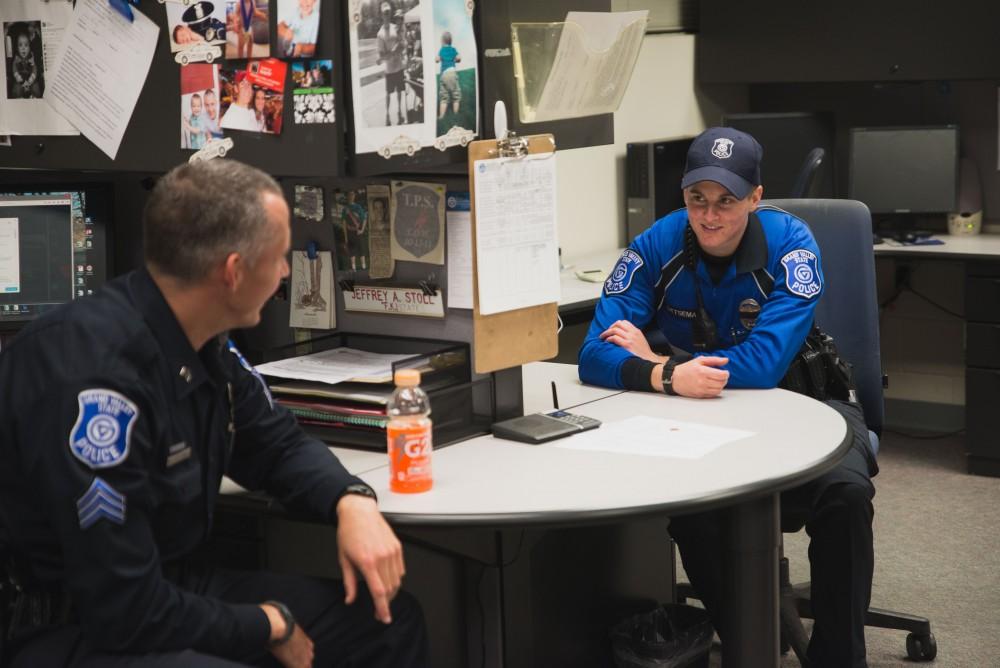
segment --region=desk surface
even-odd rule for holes
[[[726,390],[718,400],[699,400],[631,392],[615,394],[584,405],[573,411],[608,422],[639,414],[751,431],[753,436],[724,445],[701,459],[664,458],[566,449],[556,446],[566,440],[531,446],[485,435],[433,452],[434,487],[430,492],[412,495],[394,494],[388,490],[388,470],[385,466],[360,474],[378,493],[382,512],[395,524],[490,526],[595,522],[650,513],[690,512],[792,487],[832,468],[850,446],[846,424],[839,414],[823,404],[798,394],[779,390]]]
[[[883,256],[900,257],[928,257],[962,259],[1000,259],[1000,234],[984,234],[963,236],[962,235],[933,235],[932,239],[940,239],[945,243],[937,245],[892,245],[890,240],[874,246],[875,257]]]
[[[560,277],[561,285],[560,299],[558,304],[561,311],[579,308],[592,308],[601,295],[604,281],[622,253],[622,249],[616,248],[584,256],[574,259],[566,259],[569,267],[561,271]],[[577,278],[576,272],[587,272],[600,278],[595,282],[585,281]]]
[[[587,403],[620,393],[623,391],[583,384],[579,379],[576,364],[537,362],[522,366],[522,381],[523,409],[525,414],[553,410],[552,382],[556,384],[559,407],[568,410]]]
[[[370,451],[341,447],[330,447],[331,452],[340,460],[349,473],[356,475],[385,465],[387,455],[383,452]],[[248,492],[228,477],[224,477],[220,486],[220,494],[233,494]]]

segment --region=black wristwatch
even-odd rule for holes
[[[343,496],[351,494],[363,496],[371,498],[377,501],[377,496],[374,490],[366,484],[362,483],[352,483],[345,487],[343,491],[337,499],[338,503]]]
[[[662,372],[662,379],[664,392],[669,395],[676,396],[678,395],[672,384],[672,378],[675,368],[682,362],[675,356],[671,356],[664,364]]]
[[[296,625],[295,619],[288,607],[279,601],[271,600],[267,600],[264,604],[273,606],[279,613],[283,619],[286,625],[285,633],[280,638],[270,641],[269,645],[273,647],[281,645],[287,642],[293,635]]]

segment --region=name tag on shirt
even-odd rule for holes
[[[190,458],[192,453],[191,447],[184,441],[182,441],[172,445],[168,449],[168,455],[166,463],[167,468],[172,467]]]

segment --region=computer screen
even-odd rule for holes
[[[958,129],[955,125],[931,127],[851,128],[850,144],[849,197],[864,202],[874,214],[903,213],[946,213],[955,211],[958,185],[959,146]]]
[[[723,124],[750,134],[760,143],[764,150],[761,163],[764,197],[774,199],[796,196],[827,198],[835,196],[834,179],[835,168],[834,159],[835,133],[833,116],[825,113],[790,113],[761,113],[727,114],[723,120]],[[807,192],[795,194],[794,190],[808,154],[815,148],[824,148],[825,156]]]
[[[111,186],[91,184],[77,187],[60,186],[0,188],[0,327],[7,329],[18,326],[63,303],[92,293],[110,277],[108,244],[112,207]]]

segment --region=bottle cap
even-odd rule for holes
[[[404,387],[408,387],[417,386],[420,382],[420,371],[416,369],[400,369],[395,372],[394,377],[394,381],[397,386]]]

